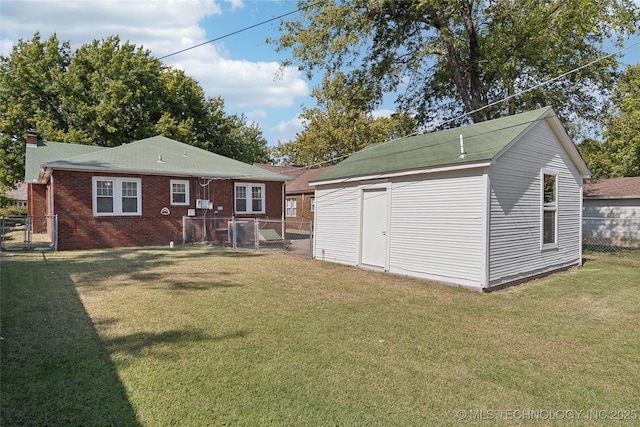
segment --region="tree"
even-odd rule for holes
[[[632,65],[627,67],[614,92],[612,107],[605,122],[604,138],[602,142],[592,139],[583,141],[578,147],[587,164],[591,170],[593,178],[604,178],[634,176],[640,176],[640,65]]]
[[[346,156],[371,144],[407,135],[416,131],[415,121],[411,115],[397,113],[389,117],[374,118],[371,114],[361,111],[358,107],[361,102],[361,87],[345,86],[345,76],[338,73],[333,81],[325,80],[322,86],[312,91],[312,96],[317,99],[318,108],[303,108],[303,112],[300,116],[304,122],[304,130],[296,136],[296,140],[286,143],[280,143],[272,149],[272,155],[283,164],[327,165],[341,160]]]
[[[37,33],[31,42],[19,41],[10,58],[0,57],[0,185],[11,187],[24,176],[24,155],[25,131],[45,123],[55,123],[55,127],[65,127],[66,117],[59,107],[59,99],[62,91],[60,82],[70,62],[69,43],[60,43],[54,34],[46,42],[40,42],[40,37]]]
[[[0,182],[11,187],[24,176],[24,147],[26,130],[35,128],[43,139],[109,147],[160,134],[224,155],[246,162],[264,161],[267,156],[266,142],[255,125],[248,125],[245,118],[225,113],[223,100],[219,98],[206,98],[203,90],[196,81],[180,71],[166,67],[147,50],[113,36],[84,45],[72,54],[68,42],[60,43],[55,34],[43,42],[37,32],[31,41],[20,40],[9,57],[0,57]]]
[[[399,93],[396,103],[399,110],[415,112],[419,125],[431,125],[443,117],[456,117],[469,112],[472,121],[477,122],[550,104],[564,118],[595,120],[602,115],[607,102],[602,102],[612,88],[616,58],[611,56],[537,89],[521,93],[534,85],[562,75],[604,55],[604,42],[616,36],[618,45],[631,33],[637,31],[640,14],[633,0],[405,0],[358,0],[331,2],[299,0],[300,15],[280,25],[281,37],[271,41],[280,50],[291,52],[291,57],[283,65],[297,64],[310,75],[321,69],[329,78],[339,72],[347,72],[347,85],[362,87],[361,109],[369,111],[379,105],[385,93]],[[450,121],[446,126],[456,125],[469,119]],[[509,97],[508,101],[496,103]]]
[[[640,176],[640,65],[627,66],[624,76],[619,82],[613,97],[615,107],[605,125],[604,137],[612,156],[613,163],[612,176]]]

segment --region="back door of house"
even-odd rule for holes
[[[385,188],[380,188],[376,189],[367,189],[363,191],[361,243],[361,263],[376,267],[385,268],[387,253],[387,239],[388,209],[387,192]]]

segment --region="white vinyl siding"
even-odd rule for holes
[[[557,139],[551,128],[545,121],[542,121],[501,156],[490,169],[491,196],[490,249],[490,284],[494,285],[580,263],[581,176]],[[543,251],[541,243],[541,196],[543,169],[557,171],[557,248]]]
[[[358,261],[358,245],[360,221],[360,190],[356,185],[342,188],[328,187],[318,188],[315,195],[316,207],[314,222],[314,257],[318,259],[352,265],[356,265]]]
[[[473,171],[424,175],[392,183],[390,242],[390,272],[477,287],[481,287],[484,257],[483,252],[483,198],[485,193],[482,173],[480,169]]]
[[[596,242],[615,245],[636,247],[640,246],[640,232],[637,230],[640,225],[640,198],[610,198],[608,199],[584,198],[583,223],[583,236],[586,242]]]

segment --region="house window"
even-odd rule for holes
[[[265,184],[258,184],[236,183],[235,186],[235,213],[265,213]]]
[[[137,216],[141,215],[141,180],[134,178],[93,177],[93,211],[95,216]]]
[[[297,203],[296,199],[286,199],[286,216],[289,217],[293,217],[297,216]]]
[[[189,181],[185,180],[170,180],[171,192],[171,205],[189,205],[190,201],[189,196]]]
[[[542,190],[543,197],[542,204],[542,243],[543,247],[556,247],[557,243],[557,219],[558,215],[557,190],[557,174],[555,174],[543,171]]]

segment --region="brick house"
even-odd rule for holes
[[[27,184],[28,214],[32,216],[58,216],[57,248],[61,250],[131,246],[166,245],[171,241],[182,241],[183,217],[214,215],[241,218],[283,219],[284,183],[288,177],[221,156],[162,136],[153,137],[111,148],[43,141],[38,141],[35,134],[28,134],[27,139],[25,180]],[[41,224],[51,233],[49,221]]]
[[[327,169],[327,167],[312,169],[294,165],[290,166],[276,166],[260,164],[253,164],[256,166],[270,171],[289,176],[292,179],[285,184],[285,219],[289,221],[296,221],[313,222],[315,209],[315,188],[309,185],[309,181]]]

